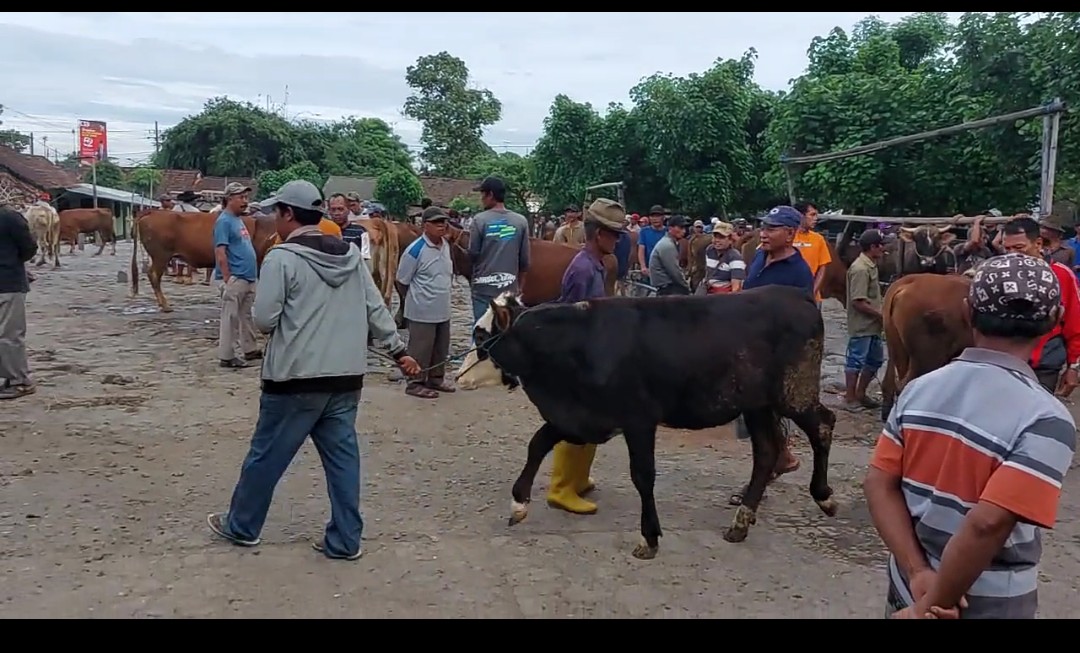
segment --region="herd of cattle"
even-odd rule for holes
[[[474,331],[477,345],[464,362],[457,383],[464,388],[494,384],[521,385],[546,421],[530,442],[526,466],[513,488],[512,523],[525,518],[533,480],[541,461],[557,442],[602,443],[622,433],[629,448],[633,481],[642,501],[641,542],[633,554],[641,558],[655,557],[661,532],[653,494],[655,433],[659,425],[695,430],[722,425],[742,414],[755,446],[751,482],[725,538],[733,542],[745,539],[780,451],[780,419],[790,419],[807,434],[815,458],[809,494],[828,516],[837,511],[826,477],[835,416],[820,400],[820,369],[824,346],[824,325],[820,312],[790,288],[768,287],[725,296],[643,299],[618,298],[572,305],[551,304],[560,294],[562,276],[578,248],[533,237],[530,270],[520,296],[497,298]],[[890,241],[879,271],[882,281],[894,280],[886,294],[883,311],[889,357],[883,391],[887,411],[897,391],[911,379],[945,364],[971,341],[961,311],[968,277],[942,273],[956,269],[949,228],[902,228]],[[146,272],[161,311],[172,310],[160,284],[171,259],[179,256],[193,268],[212,268],[214,213],[149,210],[138,214],[131,233],[148,257]],[[108,242],[116,252],[112,213],[106,209],[76,209],[59,212],[42,201],[24,210],[41,252],[38,266],[50,255],[58,268],[61,241],[75,245],[79,234],[94,234],[100,255]],[[362,221],[370,236],[373,276],[389,306],[395,290],[402,299],[408,289],[395,281],[398,259],[421,232],[414,224],[367,217]],[[846,303],[846,269],[858,253],[848,229],[835,246],[829,242],[833,262],[826,269],[822,295]],[[277,232],[271,215],[244,216],[260,265]],[[693,285],[704,275],[704,251],[712,237],[696,234],[684,242],[685,263]],[[451,226],[448,236],[455,274],[471,279],[467,232]],[[617,262],[609,255],[605,261],[607,295],[615,295]],[[739,245],[748,259],[758,246],[755,232],[742,233]],[[131,294],[138,294],[137,245],[131,259]],[[673,341],[695,341],[694,348],[671,347]],[[397,323],[403,324],[399,300]]]

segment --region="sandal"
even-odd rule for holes
[[[406,388],[406,394],[415,397],[427,399],[434,399],[439,397],[438,392],[420,385],[411,385]]]
[[[0,400],[13,399],[23,397],[35,393],[37,389],[35,385],[25,385],[11,385],[3,387],[0,387]]]
[[[445,381],[442,381],[438,383],[430,383],[427,387],[440,393],[452,393],[456,391],[456,388],[451,384]]]

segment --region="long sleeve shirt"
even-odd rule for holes
[[[1051,342],[1056,338],[1063,339],[1066,357],[1065,364],[1072,365],[1080,360],[1080,288],[1073,273],[1068,267],[1056,262],[1050,265],[1061,287],[1061,298],[1063,309],[1063,319],[1048,333],[1042,337],[1031,355],[1031,368],[1039,368],[1044,356],[1050,354],[1054,348]],[[1058,367],[1055,361],[1054,367]]]
[[[690,290],[679,265],[679,247],[673,238],[668,236],[661,239],[652,250],[648,263],[650,284],[655,287],[660,288],[672,285],[678,285]]]

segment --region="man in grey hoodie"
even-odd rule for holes
[[[360,463],[355,425],[359,397],[367,367],[368,330],[386,346],[406,374],[413,377],[421,371],[415,360],[407,356],[393,320],[357,248],[317,229],[325,205],[320,191],[310,182],[299,180],[287,183],[260,207],[274,213],[282,243],[270,251],[264,259],[254,303],[254,321],[259,330],[270,335],[263,361],[259,420],[227,513],[208,515],[207,522],[214,533],[240,546],[257,546],[276,485],[309,434],[312,438],[326,473],[332,513],[323,539],[311,545],[329,558],[353,560],[360,558],[363,522],[359,511]]]

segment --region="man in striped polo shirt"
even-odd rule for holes
[[[890,552],[887,616],[910,618],[1035,618],[1037,607],[1038,564],[1041,557],[1041,529],[1055,526],[1063,479],[1075,452],[1075,423],[1063,404],[1041,386],[1027,360],[1039,340],[1061,317],[1061,287],[1046,261],[1015,252],[989,259],[976,270],[966,304],[974,331],[974,344],[948,365],[914,380],[904,389],[878,440],[864,485],[871,519]]]

